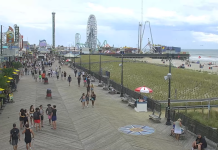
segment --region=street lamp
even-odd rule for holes
[[[169,80],[168,85],[168,108],[167,106],[168,111],[167,109],[168,113],[166,125],[171,125],[171,123],[170,119],[171,121],[170,116],[170,106],[171,92],[171,76],[172,78],[171,71],[171,56],[170,58],[168,53],[169,63],[169,72],[166,77],[165,75],[164,78],[165,80]]]
[[[75,70],[75,46],[74,48],[74,66],[73,64]]]
[[[99,73],[100,77],[99,75],[99,83],[101,83],[102,72],[101,67],[101,54],[102,50],[100,49],[99,48],[100,60]]]
[[[121,71],[121,90],[120,97],[123,97],[123,60],[124,50],[121,50],[120,53],[122,57]]]
[[[91,66],[90,65],[90,57],[91,49],[89,49],[89,75],[90,73],[91,69],[90,71],[91,67],[90,69]]]
[[[80,49],[80,68],[81,66],[81,59],[82,49]]]

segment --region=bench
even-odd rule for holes
[[[91,76],[91,80],[90,78],[91,82],[95,82],[95,77]]]
[[[134,108],[135,106],[136,99],[132,98],[130,98],[128,102],[128,106],[130,106]]]
[[[104,84],[103,86],[103,90],[109,90],[109,86],[106,85],[108,84]]]
[[[108,93],[112,94],[116,94],[117,92],[113,87],[109,87],[109,92]]]
[[[150,116],[149,114],[149,119],[151,119],[156,122],[160,122],[161,118],[160,119],[161,115],[161,112],[154,110],[153,111],[153,112]],[[158,113],[157,115],[155,114]]]
[[[182,127],[184,130],[182,134],[180,134],[180,138],[179,136],[180,140],[185,140],[187,135],[187,127],[183,126]],[[171,136],[175,136],[177,134],[174,134],[174,133],[171,128],[171,133],[170,134]]]
[[[121,101],[126,102],[128,102],[130,98],[130,96],[126,94],[124,94],[124,97],[121,97]]]
[[[103,87],[104,86],[102,82],[100,83],[98,83],[98,87]]]

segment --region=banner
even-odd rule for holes
[[[14,27],[15,31],[15,43],[19,43],[19,28],[15,23]]]
[[[6,40],[7,38],[6,42],[9,44],[15,43],[14,42],[14,34],[13,27],[12,29],[9,25],[8,31],[6,33]]]

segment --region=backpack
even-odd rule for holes
[[[52,107],[48,107],[46,111],[48,112],[48,115],[51,115],[52,111]]]
[[[36,112],[34,112],[33,115],[34,120],[36,120],[40,117],[38,117],[38,113]]]
[[[18,137],[18,132],[17,131],[19,130],[15,129],[12,129],[12,137],[13,139],[17,139]]]

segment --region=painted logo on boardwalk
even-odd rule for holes
[[[136,125],[126,125],[128,126],[121,127],[118,129],[119,131],[125,133],[125,134],[138,135],[146,135],[154,133],[155,131],[154,129],[148,126]]]

